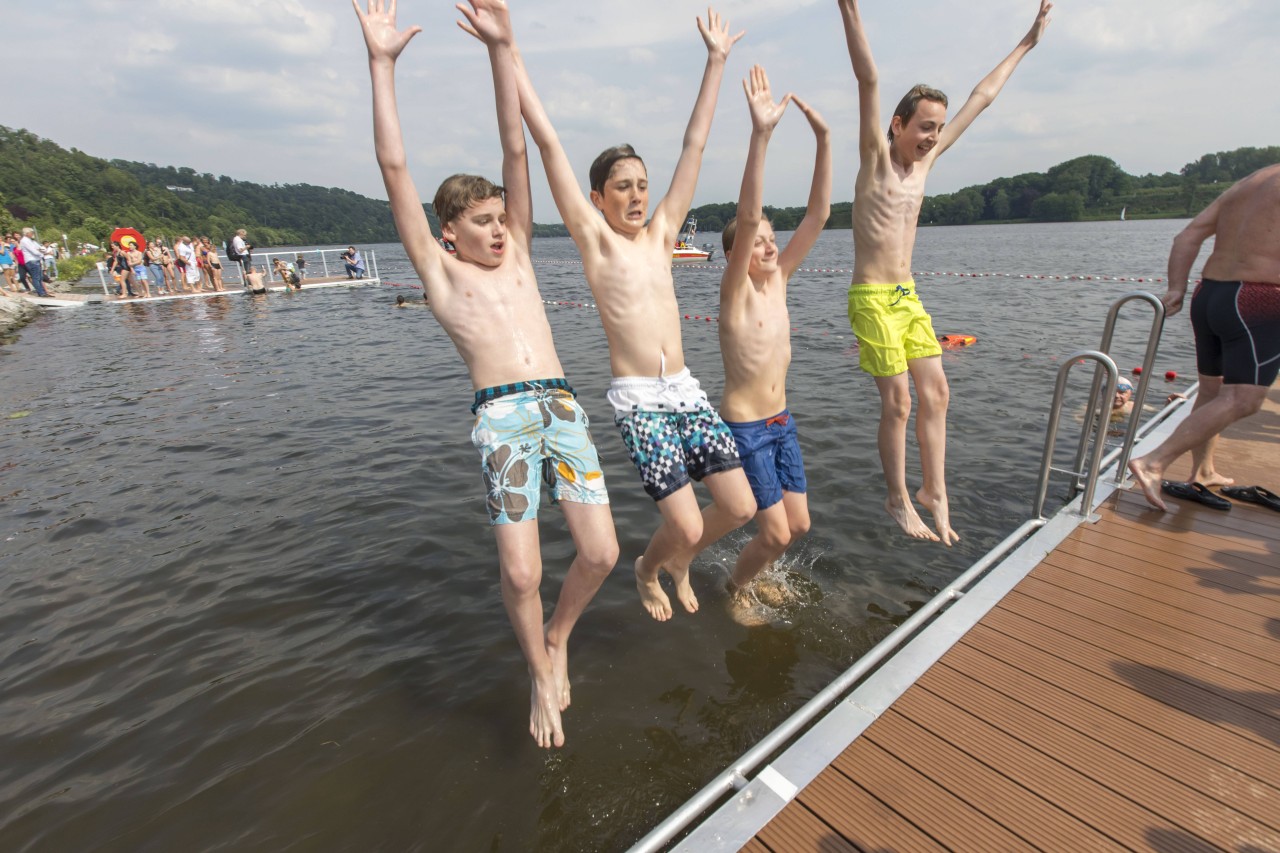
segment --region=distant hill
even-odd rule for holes
[[[100,243],[117,226],[132,226],[146,233],[208,235],[220,243],[241,227],[248,229],[255,245],[397,242],[398,238],[387,202],[340,189],[301,184],[267,186],[198,172],[194,169],[97,158],[75,149],[67,150],[28,131],[0,127],[0,231],[29,224],[48,234],[68,233],[70,241]],[[1125,207],[1129,218],[1167,218],[1193,215],[1237,179],[1265,165],[1280,162],[1280,146],[1207,154],[1175,174],[1131,176],[1110,159],[1096,155],[1077,157],[1041,173],[1028,173],[924,199],[920,219],[922,225],[1116,218]],[[736,201],[694,207],[701,231],[716,232],[735,214]],[[764,208],[778,230],[792,230],[804,215],[803,207]],[[851,228],[852,202],[834,203],[827,229]],[[535,236],[567,236],[563,224],[535,225]]]
[[[1245,148],[1205,155],[1174,174],[1131,176],[1112,160],[1098,155],[1085,155],[1060,164],[1043,173],[1029,173],[970,187],[952,193],[925,197],[919,221],[923,225],[938,225],[1100,219],[1116,219],[1124,209],[1128,218],[1174,218],[1191,216],[1208,204],[1233,182],[1264,166],[1280,163],[1280,146],[1263,148]],[[718,232],[736,213],[736,202],[703,205],[690,211],[698,218],[700,231]],[[791,230],[803,219],[804,207],[772,208],[764,208],[777,230]],[[851,202],[833,203],[827,229],[851,228]]]

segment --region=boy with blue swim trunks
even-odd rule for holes
[[[887,487],[885,510],[910,537],[953,544],[960,537],[951,527],[945,477],[946,414],[950,391],[941,365],[941,351],[929,315],[924,311],[911,278],[912,251],[927,176],[936,161],[996,97],[1021,59],[1038,43],[1048,23],[1052,3],[1042,0],[1034,23],[1015,49],[980,82],[950,123],[946,123],[946,95],[922,84],[912,88],[897,106],[886,135],[882,131],[877,73],[856,0],[838,0],[858,90],[860,167],[856,179],[853,211],[854,273],[848,296],[849,317],[860,346],[860,367],[874,377],[881,400],[878,447]],[[933,515],[936,533],[920,518],[908,493],[905,468],[907,424],[911,409],[910,385],[914,383],[919,402],[916,426],[921,455],[923,484],[914,497]]]
[[[810,527],[806,481],[794,418],[787,408],[785,384],[791,356],[790,323],[786,300],[788,281],[820,236],[829,214],[832,170],[829,130],[821,115],[791,93],[774,103],[765,70],[755,65],[744,85],[753,124],[736,217],[723,229],[726,268],[721,281],[719,331],[726,383],[720,409],[734,436],[756,504],[757,533],[738,555],[729,583],[731,612],[741,621],[748,621],[752,601],[745,587]],[[807,117],[817,140],[816,160],[806,213],[786,247],[779,252],[773,228],[761,210],[767,142],[791,100]]]
[[[489,47],[503,155],[503,189],[478,176],[454,175],[442,183],[433,203],[444,237],[456,247],[456,257],[447,254],[433,235],[407,166],[395,97],[394,66],[401,52],[420,27],[397,30],[394,1],[369,0],[367,13],[353,0],[368,49],[373,94],[375,147],[397,229],[438,319],[466,362],[475,392],[473,442],[481,453],[488,509],[498,547],[503,601],[529,668],[531,685],[529,732],[541,748],[564,745],[561,714],[571,703],[566,654],[570,631],[618,558],[618,546],[603,477],[585,415],[564,377],[529,256],[532,216],[527,157],[510,43],[493,23],[495,14],[505,16],[505,6],[494,0],[472,0],[471,8],[460,7],[469,27]],[[542,482],[553,487],[577,549],[551,619],[545,623],[539,588],[542,571],[537,514]]]

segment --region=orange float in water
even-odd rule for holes
[[[969,346],[977,342],[976,336],[961,334],[938,335],[938,341],[944,349],[954,349]]]

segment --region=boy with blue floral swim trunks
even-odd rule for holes
[[[659,582],[659,572],[666,571],[674,582],[676,596],[688,613],[699,609],[688,577],[691,560],[706,545],[750,520],[755,506],[730,433],[685,365],[678,305],[671,271],[672,251],[692,199],[728,53],[742,34],[730,36],[727,23],[709,9],[707,22],[696,21],[708,53],[703,78],[670,187],[649,218],[649,179],[643,162],[628,144],[603,151],[590,168],[590,195],[586,198],[516,50],[515,57],[522,114],[541,155],[553,197],[578,251],[607,336],[613,381],[608,396],[629,454],[639,470],[647,492],[656,502],[663,519],[635,566],[637,588],[646,611],[658,622],[672,618],[672,604]],[[704,481],[714,501],[702,510],[692,489],[692,480]]]
[[[950,123],[946,122],[947,96],[925,85],[915,85],[897,105],[886,136],[881,130],[878,76],[856,0],[838,0],[858,90],[860,126],[859,137],[860,166],[855,183],[853,223],[855,260],[848,300],[849,317],[860,346],[860,367],[874,377],[881,400],[878,447],[887,487],[885,510],[910,537],[952,544],[960,539],[950,523],[945,476],[946,412],[950,393],[941,362],[941,351],[928,314],[923,309],[911,277],[911,258],[926,179],[936,160],[994,100],[1022,58],[1038,43],[1049,21],[1050,1],[1041,0],[1034,23],[1015,49],[980,82]],[[914,508],[906,484],[906,431],[911,408],[910,385],[914,383],[919,403],[916,431],[921,453],[923,484],[914,497],[932,514],[937,532],[930,529]]]
[[[476,0],[461,10],[469,26],[487,45],[493,75],[502,148],[505,190],[478,176],[454,175],[442,183],[433,203],[444,237],[456,247],[456,257],[447,254],[433,235],[407,166],[395,97],[394,66],[401,52],[420,27],[397,30],[394,1],[369,0],[367,13],[353,0],[368,50],[373,93],[375,148],[397,228],[435,314],[466,363],[475,389],[473,442],[480,451],[489,512],[498,548],[503,600],[532,678],[529,731],[540,747],[563,746],[562,713],[571,702],[566,649],[571,629],[617,560],[618,546],[603,477],[585,415],[564,377],[529,256],[532,217],[527,158],[510,42],[494,24],[495,15],[505,15],[505,6],[494,0]],[[550,620],[545,623],[539,588],[542,571],[537,516],[541,483],[553,487],[577,549]]]
[[[745,86],[753,126],[736,215],[724,228],[723,241],[727,263],[720,287],[719,336],[725,372],[725,387],[720,410],[734,436],[756,504],[756,534],[740,552],[728,583],[731,611],[738,622],[755,623],[753,601],[747,587],[767,565],[781,557],[789,545],[807,532],[810,525],[805,472],[795,422],[786,402],[786,379],[791,357],[790,322],[786,299],[788,281],[820,236],[830,212],[832,162],[829,129],[819,113],[790,93],[775,104],[764,69],[755,65]],[[779,252],[772,225],[762,214],[765,153],[772,133],[790,101],[794,101],[809,121],[818,146],[806,213],[785,248]]]

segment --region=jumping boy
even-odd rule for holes
[[[726,384],[720,410],[733,434],[756,504],[757,533],[740,552],[728,584],[734,616],[744,621],[752,603],[744,587],[810,528],[806,482],[795,422],[787,407],[785,385],[791,355],[790,323],[786,300],[787,282],[818,239],[829,215],[832,167],[828,125],[817,112],[791,93],[775,104],[764,69],[756,65],[744,83],[753,126],[736,215],[724,228],[723,239],[727,267],[721,280],[719,330]],[[806,213],[786,247],[779,253],[773,228],[762,212],[765,155],[771,135],[791,100],[807,117],[817,140],[817,154]]]
[[[503,600],[531,674],[530,732],[540,747],[564,745],[561,714],[571,703],[566,650],[571,629],[617,560],[618,546],[604,482],[585,414],[573,398],[555,349],[529,255],[532,216],[527,157],[510,45],[493,26],[494,0],[472,0],[472,8],[460,7],[470,26],[487,44],[494,81],[506,192],[481,177],[455,174],[442,184],[433,201],[444,237],[456,245],[457,257],[449,256],[434,238],[407,166],[395,96],[395,60],[420,27],[397,30],[394,1],[369,0],[367,15],[354,0],[368,50],[372,82],[375,149],[396,224],[407,253],[427,291],[433,311],[467,365],[475,391],[473,442],[481,452],[490,516],[498,546]],[[542,572],[537,517],[544,460],[577,550],[552,617],[545,625],[539,586]]]
[[[688,579],[688,565],[702,548],[751,519],[755,507],[731,434],[685,365],[678,308],[671,269],[673,247],[692,200],[728,52],[743,33],[732,36],[718,14],[709,11],[707,23],[696,20],[707,49],[707,64],[671,185],[648,222],[649,184],[645,166],[630,145],[612,147],[597,157],[590,170],[590,202],[582,194],[565,153],[529,79],[518,51],[514,50],[522,113],[543,160],[554,200],[582,258],[584,274],[594,296],[608,340],[613,379],[608,397],[630,456],[639,470],[647,493],[656,501],[663,518],[642,556],[635,561],[637,587],[646,611],[659,622],[672,618],[672,604],[658,581],[660,569],[671,574],[678,599],[689,613],[699,605]],[[714,502],[700,512],[690,479],[706,481]],[[511,32],[503,7],[507,35]]]
[[[1052,3],[1042,0],[1034,24],[1015,49],[980,82],[951,122],[946,124],[946,95],[921,84],[911,89],[894,110],[887,136],[881,133],[878,76],[855,0],[838,0],[858,89],[860,121],[859,145],[860,167],[856,178],[853,220],[855,264],[848,300],[850,321],[859,342],[859,366],[874,377],[882,401],[878,446],[888,492],[884,508],[909,536],[952,544],[960,538],[951,526],[945,479],[946,412],[950,393],[940,359],[941,350],[928,314],[923,310],[911,274],[912,249],[927,176],[937,158],[952,145],[982,111],[992,103],[1021,59],[1038,43],[1048,23]],[[907,424],[911,406],[908,374],[920,400],[916,432],[921,454],[923,483],[915,498],[931,513],[938,532],[931,530],[916,512],[907,489],[905,465]]]

